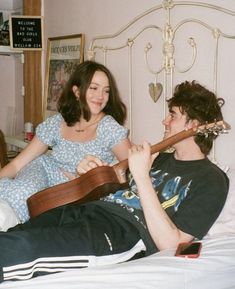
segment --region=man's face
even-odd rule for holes
[[[164,138],[164,139],[174,135],[180,132],[186,128],[187,120],[186,114],[182,114],[179,108],[180,107],[173,106],[170,110],[168,115],[162,122],[165,127]]]

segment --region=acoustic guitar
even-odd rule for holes
[[[126,180],[126,171],[128,167],[128,160],[126,159],[112,166],[102,166],[92,169],[80,177],[70,181],[50,187],[36,193],[27,199],[27,203],[30,216],[33,217],[40,215],[42,213],[54,208],[71,203],[82,203],[100,199],[101,198],[120,189],[124,189],[128,187],[128,184]],[[151,154],[165,150],[174,144],[191,136],[198,134],[208,135],[213,134],[217,135],[221,133],[226,133],[230,127],[228,124],[222,121],[204,125],[186,130],[172,136],[152,146],[151,149]]]

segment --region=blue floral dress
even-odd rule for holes
[[[0,181],[0,198],[8,202],[15,211],[22,223],[23,222],[30,218],[29,217],[26,201],[30,196],[39,191],[51,186],[68,181],[62,172],[62,170],[75,174],[77,166],[84,157],[89,154],[93,155],[110,164],[115,161],[115,157],[112,151],[112,148],[128,136],[128,129],[119,124],[109,115],[104,116],[99,123],[97,127],[96,138],[93,140],[85,142],[77,142],[64,139],[61,135],[61,123],[63,119],[61,114],[56,114],[38,125],[36,129],[36,134],[38,139],[52,148],[51,152],[40,156],[28,164],[20,171],[18,173],[14,179],[6,178],[2,178]]]

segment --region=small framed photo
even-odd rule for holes
[[[10,46],[10,41],[9,24],[9,14],[5,12],[0,11],[0,46]]]
[[[47,49],[46,69],[45,82],[45,86],[44,94],[45,98],[44,103],[44,119],[56,112],[57,102],[66,83],[76,67],[79,64],[84,61],[84,34],[77,34],[75,35],[71,35],[58,37],[48,38]]]

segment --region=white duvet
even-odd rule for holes
[[[138,289],[136,288],[145,289],[153,288],[166,289],[235,289],[235,234],[229,234],[225,235],[219,235],[204,239],[200,257],[196,259],[188,259],[174,256],[175,250],[169,250],[158,253],[148,257],[133,261],[116,265],[91,268],[83,269],[37,277],[27,281],[10,281],[0,284],[0,289],[10,288],[35,289],[71,289],[75,288],[90,289]]]

